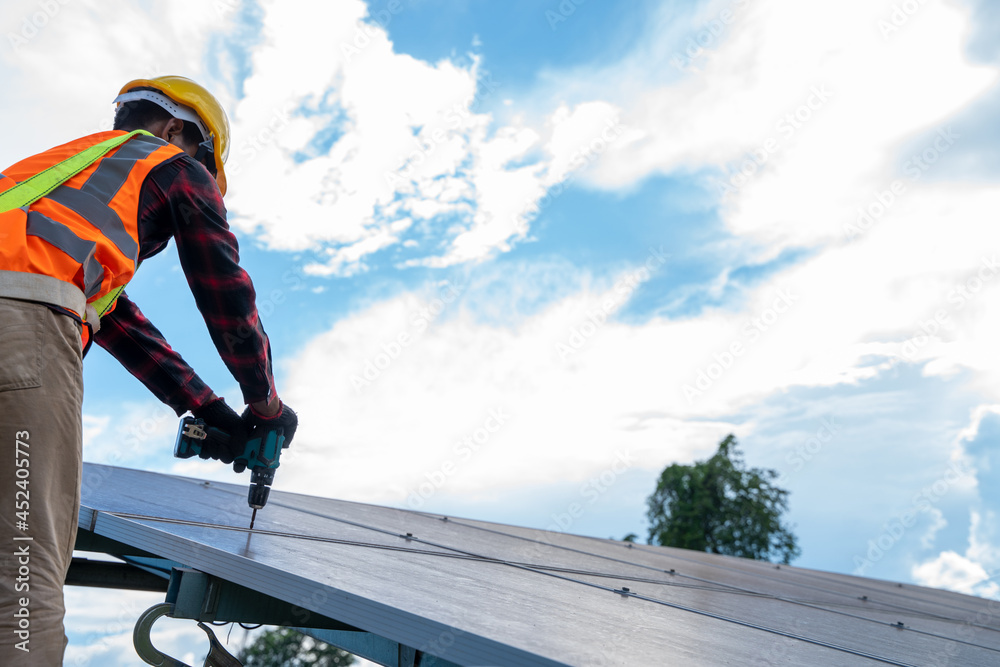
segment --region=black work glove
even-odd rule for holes
[[[205,421],[209,436],[202,442],[199,456],[203,459],[215,459],[227,464],[232,463],[236,457],[243,451],[247,439],[244,421],[222,398],[218,398],[191,412],[195,417]]]
[[[286,404],[282,403],[280,411],[274,417],[268,418],[262,416],[257,413],[248,405],[241,418],[242,419],[246,441],[252,440],[264,431],[283,429],[285,439],[282,447],[286,448],[290,445],[296,431],[298,423],[297,414]]]

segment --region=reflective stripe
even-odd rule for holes
[[[80,189],[94,196],[102,203],[109,204],[126,181],[132,169],[138,160],[144,159],[156,150],[167,144],[163,140],[143,135],[137,135],[112,155],[104,157],[100,164]]]
[[[87,307],[85,295],[73,284],[46,275],[4,270],[0,270],[0,297],[34,301],[55,305],[72,311],[82,316]]]
[[[139,246],[129,234],[117,212],[91,194],[68,186],[63,185],[52,191],[47,198],[60,204],[73,211],[98,228],[107,238],[113,242],[124,256],[131,258],[134,263],[137,259]]]
[[[83,266],[85,287],[84,294],[88,300],[99,293],[104,276],[104,268],[94,256],[97,246],[96,242],[88,241],[77,236],[66,226],[56,222],[44,215],[35,211],[29,211],[27,216],[26,235],[40,238],[62,251]]]

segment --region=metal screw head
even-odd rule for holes
[[[629,587],[622,587],[622,589],[621,590],[626,593],[630,591]]]

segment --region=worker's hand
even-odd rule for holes
[[[192,411],[195,417],[204,420],[208,429],[208,437],[203,441],[199,456],[204,459],[216,459],[228,464],[233,462],[236,456],[242,453],[247,439],[244,420],[227,404],[223,398],[217,398]],[[225,434],[228,438],[220,435],[219,431]]]
[[[267,417],[257,412],[252,405],[247,407],[242,416],[247,440],[252,440],[257,432],[262,429],[275,430],[280,428],[284,430],[284,447],[289,447],[297,429],[298,421],[296,413],[286,404],[279,401],[280,408],[274,416]]]

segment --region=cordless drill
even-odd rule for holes
[[[234,472],[240,473],[249,467],[251,471],[251,481],[248,494],[248,504],[253,510],[250,526],[252,531],[257,511],[265,506],[274,477],[275,470],[279,465],[281,450],[286,447],[284,429],[280,427],[275,429],[258,428],[253,436],[247,440],[241,453],[233,461]],[[200,454],[204,443],[209,437],[223,445],[228,444],[231,438],[230,434],[213,427],[207,427],[205,421],[188,415],[181,419],[173,456],[186,459]]]

